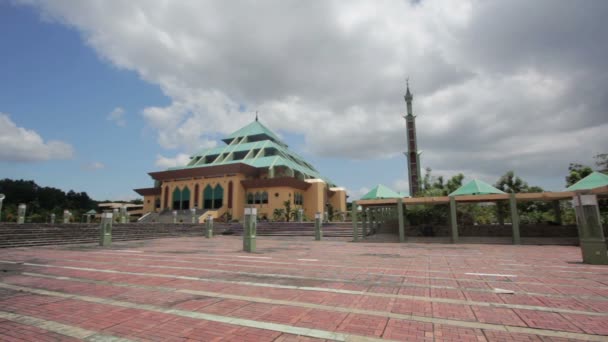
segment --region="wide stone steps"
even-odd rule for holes
[[[100,228],[99,224],[85,224],[81,223],[67,224],[27,224],[18,225],[14,223],[0,223],[0,248],[91,243],[95,243],[99,241]],[[167,237],[190,236],[204,236],[205,225],[188,223],[176,224],[146,223],[134,223],[120,224],[114,223],[112,231],[112,241],[142,240]],[[314,223],[291,223],[259,222],[257,226],[257,235],[283,237],[296,236],[300,237],[305,236],[314,237]],[[324,237],[352,237],[352,228],[350,223],[332,223],[323,226]],[[243,226],[239,223],[228,223],[214,222],[214,234],[220,234],[224,233],[236,235],[243,235]]]

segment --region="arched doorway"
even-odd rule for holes
[[[213,201],[213,188],[209,185],[207,185],[204,190],[203,193],[203,208],[206,209],[212,209]]]
[[[180,209],[185,210],[190,208],[190,198],[191,194],[189,189],[186,185],[182,191],[181,196],[181,202]]]
[[[195,185],[194,196],[194,208],[198,208],[199,206],[199,190],[200,192],[199,185],[197,184]]]
[[[228,184],[228,208],[231,209],[232,209],[233,205],[233,183],[231,180]]]
[[[172,204],[173,202],[172,209],[174,210],[178,210],[180,209],[181,199],[181,190],[177,187],[176,187],[173,192],[172,195]]]
[[[223,187],[219,184],[217,184],[214,190],[213,201],[213,208],[216,209],[222,207],[223,203],[223,198],[224,192]]]

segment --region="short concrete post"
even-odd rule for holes
[[[589,264],[604,265],[608,265],[608,256],[607,247],[602,227],[596,195],[588,195],[578,193],[573,199],[573,203],[575,210],[579,234],[579,238],[583,262]]]
[[[213,216],[209,215],[207,218],[206,223],[206,238],[212,238],[213,236]]]
[[[561,201],[557,200],[553,202],[553,208],[555,217],[555,221],[558,225],[562,225],[562,218],[560,202]]]
[[[26,210],[26,204],[22,204],[24,203],[18,205],[18,217],[17,222],[18,224],[22,224],[25,222]]]
[[[345,222],[346,220],[346,214],[345,212],[341,212],[340,214],[341,216],[341,222]]]
[[[190,209],[191,213],[191,223],[194,224],[196,223],[196,210],[197,209],[194,208]]]
[[[244,241],[244,251],[251,253],[256,251],[256,241],[257,219],[257,208],[245,208],[245,222]]]
[[[324,214],[323,221],[326,223],[330,222],[329,221],[329,215],[327,211],[325,211]]]
[[[86,214],[85,217],[86,217],[85,219],[87,224],[91,223],[91,216],[90,214]]]
[[[120,223],[124,224],[128,222],[127,207],[125,206],[121,206],[120,211]]]
[[[397,215],[399,230],[399,241],[401,242],[405,242],[406,240],[405,233],[404,220],[403,199],[398,197],[397,202]]]
[[[68,224],[70,220],[70,212],[68,210],[64,210],[63,213],[63,222],[64,224]]]
[[[300,223],[304,222],[303,221],[303,215],[304,217],[303,212],[305,211],[301,208],[297,210],[297,221]]]
[[[177,222],[177,211],[173,211],[172,213],[173,219],[173,223],[176,224]]]
[[[112,239],[112,231],[113,213],[105,212],[101,214],[100,236],[100,240],[99,244],[106,247],[111,245]]]
[[[453,243],[457,243],[459,238],[458,231],[457,221],[456,202],[454,196],[450,196],[449,199],[450,211],[451,233],[451,242]]]
[[[50,223],[53,224],[55,223],[56,217],[56,213],[55,215],[54,213],[50,215]]]
[[[512,226],[512,238],[513,244],[517,245],[521,244],[519,224],[519,218],[516,200],[515,193],[510,193],[510,200],[509,198]]]
[[[353,235],[353,241],[358,241],[358,233],[357,220],[358,222],[357,211],[358,211],[357,204],[354,200],[352,203],[352,209],[351,207],[352,212],[351,217],[352,217]]]
[[[322,227],[322,217],[320,212],[317,212],[315,215],[315,240],[318,241],[322,240],[322,234],[323,236]]]

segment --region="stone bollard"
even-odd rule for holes
[[[19,224],[23,224],[25,221],[26,209],[26,205],[24,204],[19,204],[18,207],[18,218],[17,223]]]
[[[322,217],[320,212],[317,212],[315,215],[315,240],[317,241],[321,241],[322,239],[323,234],[322,229]]]
[[[122,206],[120,209],[120,223],[124,224],[128,222],[127,208],[126,206]]]
[[[599,211],[597,199],[596,195],[590,194],[583,194],[577,193],[573,199],[573,204],[575,211],[583,262],[587,264],[608,265],[608,253]]]
[[[100,237],[99,245],[107,247],[111,245],[112,239],[112,230],[113,214],[109,212],[105,212],[101,214]]]
[[[190,210],[191,214],[191,223],[193,224],[197,223],[196,220],[196,210],[195,208],[191,208]]]
[[[87,214],[85,215],[86,217],[86,222],[87,224],[91,223],[91,215]]]
[[[205,233],[206,238],[212,238],[213,236],[213,217],[210,215],[209,215],[206,221],[206,235]]]
[[[330,222],[329,221],[329,215],[327,211],[324,212],[323,221],[326,223]]]
[[[256,251],[256,241],[257,219],[257,208],[245,208],[245,221],[244,225],[243,246],[244,251],[252,253]]]
[[[70,212],[68,210],[64,210],[63,213],[63,222],[64,224],[68,224],[70,219]]]
[[[297,221],[300,223],[304,222],[303,221],[303,214],[304,210],[300,208],[300,209],[297,210]]]
[[[50,215],[50,223],[53,224],[55,223],[56,217],[56,213],[55,215],[54,213]]]
[[[173,214],[173,223],[176,224],[177,222],[177,211],[173,211],[172,216]]]

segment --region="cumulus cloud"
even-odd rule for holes
[[[72,158],[74,153],[72,146],[64,142],[51,140],[45,142],[41,136],[36,132],[22,127],[18,127],[11,119],[8,114],[0,113],[0,161],[31,162],[52,160],[59,159],[68,159]]]
[[[187,154],[180,153],[174,157],[166,157],[161,155],[157,155],[155,165],[162,168],[167,168],[186,165],[190,160],[190,156]]]
[[[127,123],[125,117],[125,110],[121,107],[115,107],[107,116],[107,120],[110,121],[114,122],[117,126],[121,127],[125,127]]]
[[[605,66],[608,48],[599,42],[608,34],[608,27],[603,21],[608,12],[608,1],[579,2],[546,0],[481,1],[477,0],[373,1],[278,1],[254,2],[208,1],[202,2],[126,1],[46,2],[30,0],[45,16],[78,29],[87,43],[104,59],[115,66],[137,72],[144,80],[159,86],[172,102],[167,106],[150,106],[142,112],[147,124],[157,132],[160,146],[188,152],[213,144],[213,134],[229,132],[252,120],[242,109],[260,109],[265,124],[277,131],[304,134],[306,151],[322,156],[357,159],[388,158],[397,156],[405,147],[404,101],[404,78],[409,75],[414,95],[414,110],[418,117],[419,147],[425,151],[421,162],[438,170],[470,170],[495,177],[514,166],[524,175],[563,175],[570,161],[590,161],[593,153],[606,152],[607,137],[599,132],[608,122],[608,76]]]

